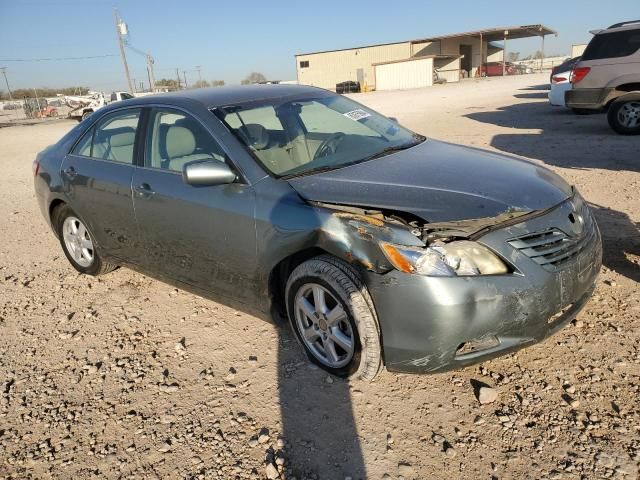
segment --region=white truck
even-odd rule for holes
[[[64,101],[71,109],[68,114],[68,117],[82,121],[97,110],[108,104],[128,99],[134,98],[134,95],[130,94],[127,92],[112,92],[107,101],[107,97],[104,92],[89,92],[89,94],[85,96],[65,96]]]

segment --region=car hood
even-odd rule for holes
[[[557,205],[572,194],[572,189],[562,178],[547,169],[528,161],[473,148],[431,140],[427,140],[420,145],[373,160],[331,171],[288,179],[290,184],[305,200],[411,213],[428,222],[452,221],[492,217],[508,212],[541,210]]]

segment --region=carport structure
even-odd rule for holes
[[[541,52],[544,57],[544,43],[546,35],[557,34],[555,30],[540,24],[520,26],[498,27],[487,29],[426,38],[411,41],[412,47],[412,56],[431,55],[460,55],[460,72],[467,72],[467,76],[479,76],[482,70],[482,66],[491,61],[499,61],[506,60],[509,40],[537,37],[541,39]],[[491,44],[495,42],[503,42],[502,49]],[[506,74],[503,61],[503,75]]]

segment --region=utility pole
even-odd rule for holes
[[[198,77],[200,86],[202,86],[201,69],[201,65],[200,67],[199,65],[195,67],[198,73]]]
[[[180,90],[181,88],[181,81],[179,73],[179,69],[177,68],[176,67],[177,84],[177,89]]]
[[[152,56],[148,54],[146,55],[147,65],[147,70],[149,79],[150,91],[153,92],[155,88],[155,80],[153,68],[154,60]]]
[[[503,59],[502,72],[502,76],[506,76],[506,71],[507,51],[507,37],[510,31],[506,30],[504,32],[504,40]]]
[[[1,67],[0,69],[1,69],[4,76],[6,85],[8,90],[9,98],[11,101],[12,99],[12,93],[7,79],[6,72],[7,67]]]
[[[127,62],[125,53],[124,46],[123,36],[127,34],[127,27],[125,23],[119,18],[118,13],[116,9],[114,9],[114,18],[119,47],[127,81],[128,87],[128,92],[132,95],[134,90],[130,76]]]
[[[189,88],[188,87],[188,85],[186,76],[186,72],[187,71],[183,70],[183,74],[184,80],[185,89]]]

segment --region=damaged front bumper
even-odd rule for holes
[[[598,229],[586,206],[582,212],[577,212],[569,199],[546,215],[488,233],[476,240],[493,250],[513,265],[516,271],[507,275],[456,277],[429,277],[393,271],[383,275],[366,272],[366,282],[372,296],[380,323],[385,361],[388,370],[420,373],[446,371],[495,357],[543,340],[561,328],[576,316],[591,296],[601,264],[602,246]],[[546,238],[553,229],[566,233],[569,256],[553,263],[559,253],[549,254],[546,259],[523,247],[518,239]],[[574,226],[576,218],[580,220],[580,225]]]

